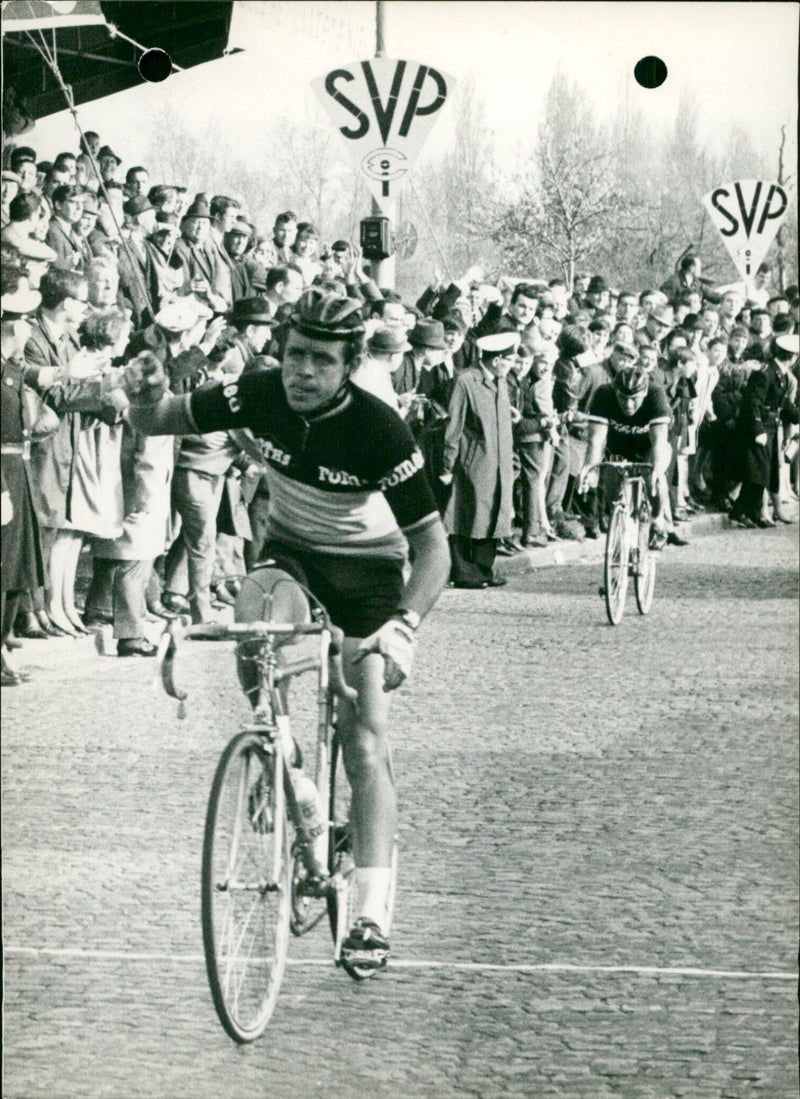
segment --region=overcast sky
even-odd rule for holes
[[[593,3],[485,2],[481,0],[388,0],[385,6],[387,55],[435,65],[459,80],[473,75],[501,156],[511,155],[521,134],[535,131],[544,94],[558,65],[587,89],[600,112],[612,111],[622,94],[655,125],[672,121],[682,89],[694,90],[699,100],[703,139],[717,149],[734,122],[743,126],[760,152],[775,153],[781,122],[787,122],[791,141],[795,136],[798,10],[796,3]],[[372,56],[375,44],[375,5],[369,0],[271,0],[265,3],[247,0],[244,13],[251,17],[235,44],[246,44],[248,52],[174,76],[162,85],[142,87],[81,108],[82,123],[109,140],[128,165],[142,158],[152,142],[147,120],[156,101],[165,97],[179,109],[189,129],[201,136],[215,118],[245,157],[265,155],[258,137],[279,113],[331,126],[314,99],[309,81],[335,66]],[[74,145],[68,117],[58,116],[41,122],[29,138],[43,156]],[[655,92],[639,88],[632,75],[636,60],[651,53],[662,57],[670,71],[666,83]],[[450,130],[444,113],[439,131],[444,138]]]

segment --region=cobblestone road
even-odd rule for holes
[[[643,620],[632,605],[620,628],[606,626],[597,559],[535,570],[490,593],[447,591],[423,631],[414,682],[396,700],[395,762],[401,797],[401,874],[390,972],[359,986],[334,969],[323,928],[290,946],[292,962],[268,1033],[251,1047],[235,1048],[215,1021],[201,958],[198,886],[202,823],[211,775],[227,733],[219,714],[242,713],[229,656],[211,644],[193,646],[181,669],[191,693],[188,721],[177,721],[173,703],[151,690],[149,663],[100,658],[88,642],[29,642],[22,656],[36,683],[3,692],[5,1095],[8,1099],[189,1099],[270,1095],[270,1099],[485,1099],[523,1097],[666,1099],[793,1099],[797,1096],[795,959],[797,944],[797,532],[719,531],[661,556],[654,611]]]

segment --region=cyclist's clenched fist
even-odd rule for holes
[[[164,395],[170,391],[169,380],[160,359],[152,352],[144,351],[123,368],[122,387],[132,404],[145,405],[158,403]]]

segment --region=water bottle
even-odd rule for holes
[[[319,871],[325,871],[324,857],[326,822],[322,804],[322,800],[314,782],[303,772],[292,768],[292,777],[295,796],[309,836],[312,842],[312,849]]]

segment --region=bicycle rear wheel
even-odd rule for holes
[[[638,528],[638,547],[636,567],[634,575],[634,589],[637,607],[640,614],[645,615],[649,612],[653,601],[656,567],[655,555],[650,549],[651,524],[649,507],[645,505],[641,509]]]
[[[335,960],[354,980],[366,980],[378,972],[375,968],[354,966],[341,960],[340,953],[342,941],[358,915],[358,899],[355,884],[355,868],[351,827],[349,820],[350,790],[343,763],[341,745],[337,735],[332,742],[330,769],[329,798],[329,871],[338,887],[330,892],[328,898],[328,912],[332,936],[335,944]],[[392,851],[391,876],[382,929],[387,936],[391,928],[397,881],[398,847],[395,840]]]
[[[274,1009],[281,983],[287,954],[290,907],[290,849],[283,790],[282,761],[258,733],[244,732],[234,737],[223,751],[212,785],[205,825],[202,874],[202,929],[207,972],[214,1005],[224,1029],[237,1043],[251,1042],[263,1033]],[[280,767],[276,782],[276,762]]]
[[[616,626],[621,620],[623,615],[628,583],[628,553],[625,526],[625,510],[620,502],[614,506],[610,519],[606,539],[604,566],[604,592],[607,615],[610,623]]]

